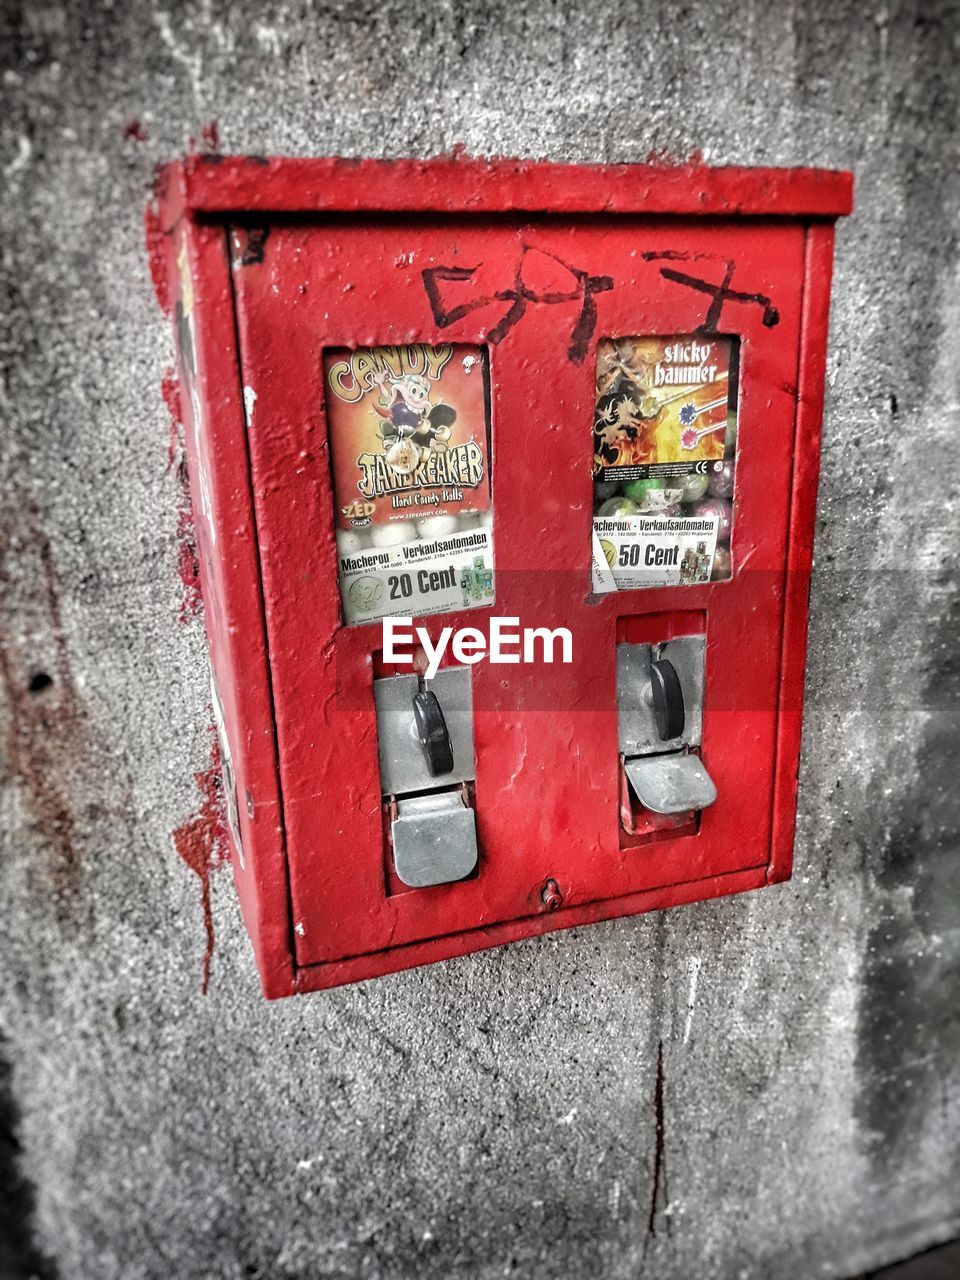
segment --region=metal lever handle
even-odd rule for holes
[[[660,739],[666,741],[681,737],[685,726],[685,712],[682,688],[675,667],[667,658],[652,660],[650,666],[653,710]]]
[[[452,772],[454,767],[453,754],[448,730],[439,701],[433,691],[421,690],[412,699],[418,737],[425,756],[429,773],[434,777]]]

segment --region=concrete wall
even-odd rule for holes
[[[0,1273],[85,1278],[176,1277],[773,1277],[844,1276],[954,1234],[960,1224],[960,802],[957,795],[958,303],[957,5],[932,2],[773,4],[760,0],[585,4],[300,2],[7,4],[2,24],[3,277],[2,676],[4,781],[0,937],[5,1119],[0,1136]],[[701,152],[709,162],[853,166],[859,209],[839,232],[796,874],[791,884],[753,895],[568,933],[315,998],[263,1003],[227,870],[210,878],[215,951],[208,995],[199,991],[205,941],[201,881],[179,860],[170,837],[202,804],[193,774],[208,764],[209,699],[201,622],[180,623],[176,478],[167,468],[168,419],[159,390],[173,350],[148,279],[140,219],[154,163],[175,156],[213,120],[225,152],[427,155],[464,143],[469,151],[591,161]],[[652,1216],[661,1045],[664,1164]]]

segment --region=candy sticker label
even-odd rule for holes
[[[596,518],[594,522],[593,547],[593,590],[599,592],[667,586],[702,584],[710,580],[717,545],[718,521],[714,519],[642,517]]]
[[[393,547],[371,548],[340,557],[340,582],[345,622],[349,624],[361,623],[393,615],[416,616],[467,609],[492,604],[494,597],[491,529],[479,527],[471,531],[429,541],[416,540]]]
[[[484,349],[472,345],[416,345],[327,350],[324,354],[325,403],[333,474],[340,584],[345,620],[363,622],[398,613],[433,613],[490,603],[493,597],[487,369]],[[460,576],[466,572],[469,589],[461,589]]]
[[[598,345],[595,415],[593,429],[594,519],[594,589],[604,591],[668,585],[689,585],[729,577],[736,444],[737,368],[735,339],[682,335],[668,338],[632,337],[602,340]]]

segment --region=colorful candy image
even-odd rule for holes
[[[730,339],[691,335],[665,338],[629,338],[605,339],[598,344],[594,433],[594,470],[601,481],[617,479],[617,469],[719,458],[723,456],[728,416],[731,345]]]
[[[453,516],[486,509],[490,502],[489,451],[483,351],[479,348],[447,344],[419,344],[328,350],[324,353],[325,410],[332,462],[338,526],[343,530],[358,522],[385,525],[404,508],[408,517]]]

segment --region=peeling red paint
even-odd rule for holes
[[[178,613],[178,619],[181,624],[186,624],[193,618],[199,616],[202,610],[202,596],[199,561],[194,535],[194,526],[192,512],[187,506],[178,511],[177,525],[178,549],[177,568],[183,589],[183,593]]]
[[[229,861],[229,846],[220,769],[220,755],[215,730],[211,727],[212,742],[209,767],[193,774],[201,796],[201,804],[194,816],[180,825],[172,835],[178,856],[201,881],[201,899],[206,941],[203,963],[201,989],[203,995],[208,992],[215,941],[211,901],[211,873]]]
[[[149,268],[156,298],[163,313],[169,316],[171,309],[169,283],[166,258],[166,237],[162,227],[157,203],[149,201],[144,214],[144,232]]]
[[[134,118],[127,121],[123,127],[123,139],[141,143],[145,142],[149,140],[149,135],[139,119]]]
[[[172,368],[168,369],[162,380],[161,389],[163,398],[169,413],[168,471],[177,466],[182,466],[184,453],[179,382]]]
[[[179,384],[171,368],[162,381],[162,393],[170,415],[170,427],[167,452],[168,470],[175,470],[179,490],[177,517],[177,569],[183,589],[178,615],[179,621],[184,624],[200,614],[202,609],[202,594],[193,516],[186,466]]]

